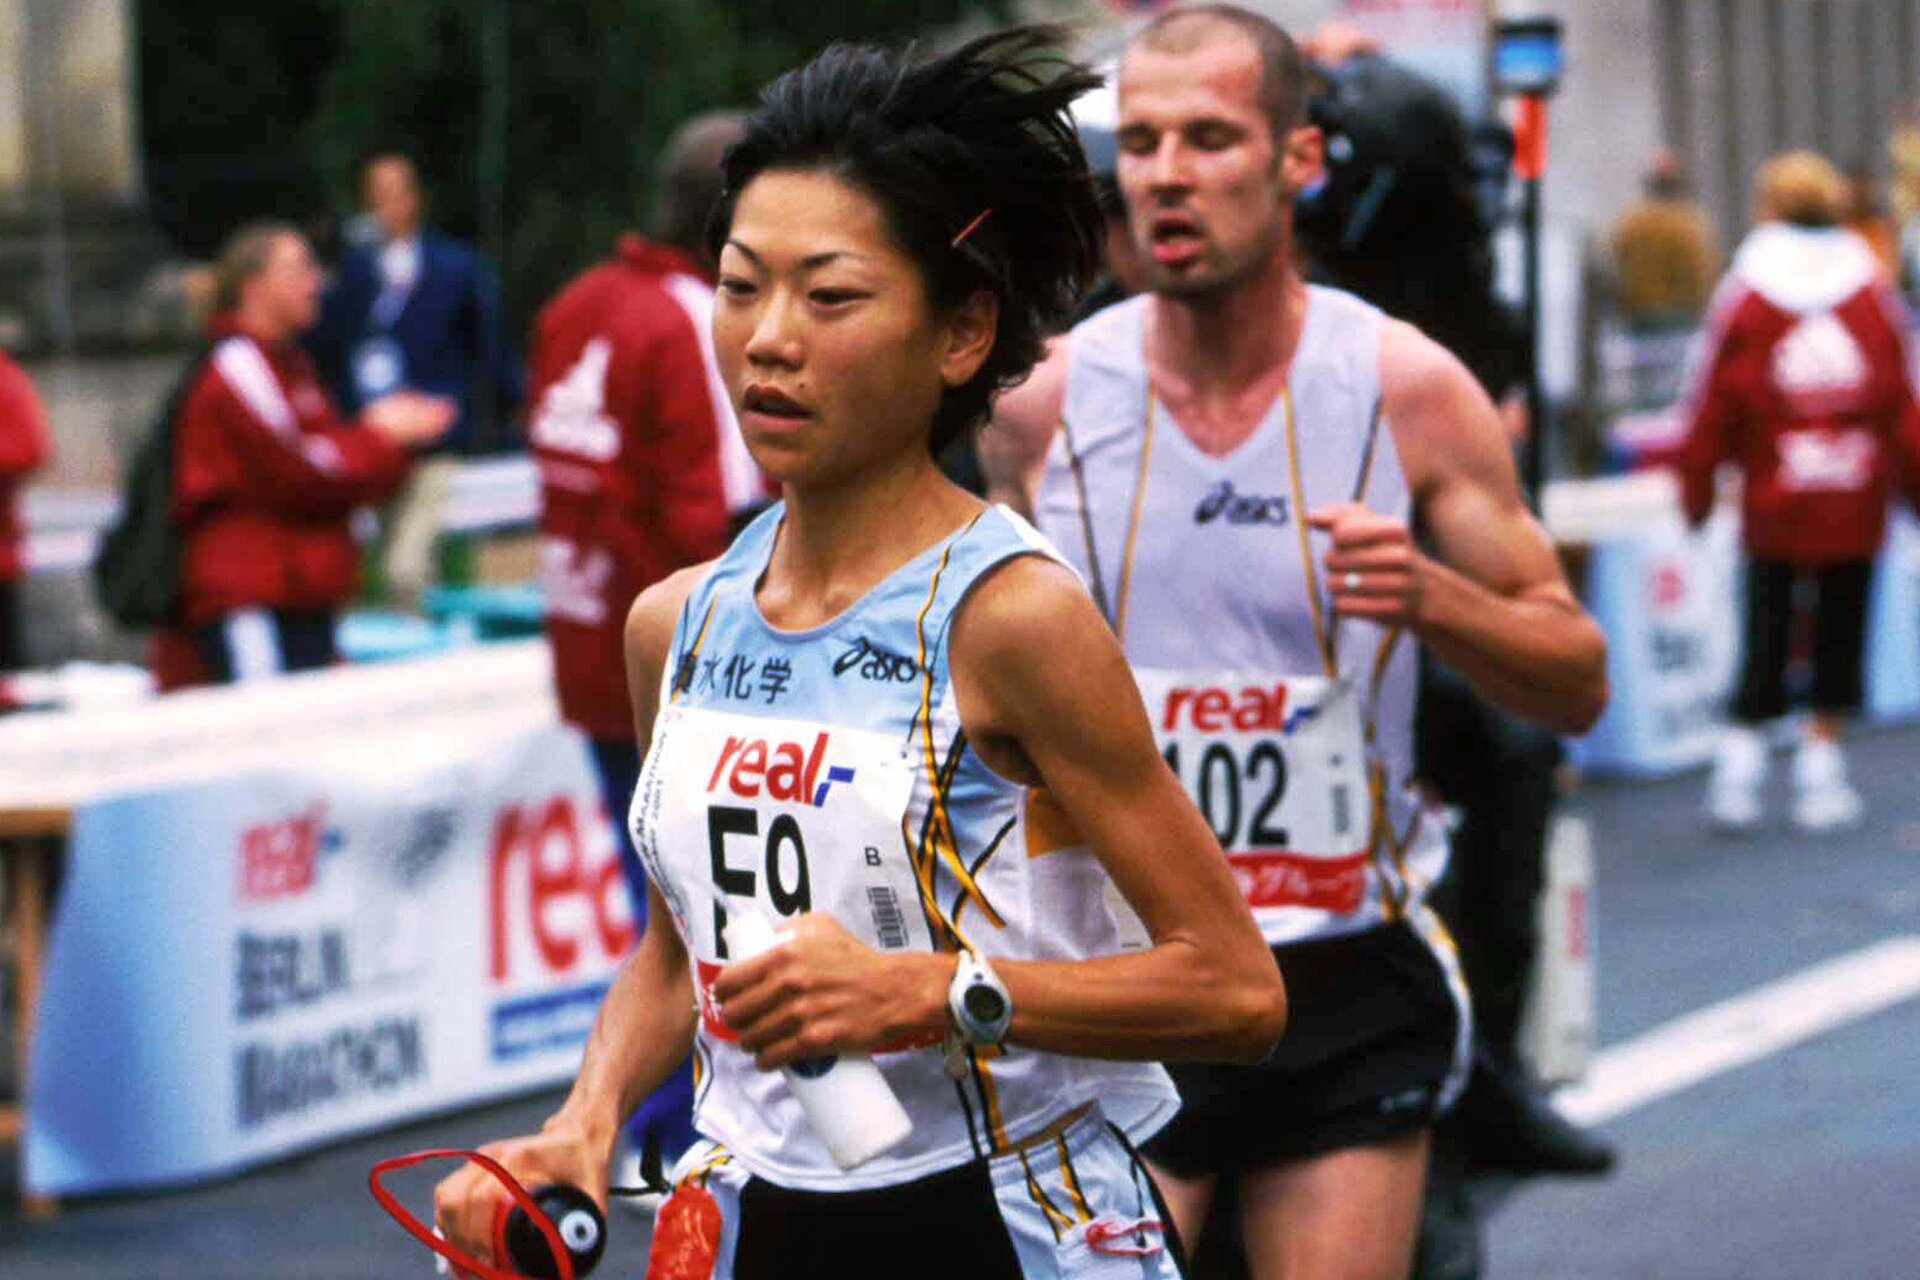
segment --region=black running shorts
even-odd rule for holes
[[[1305,942],[1274,949],[1289,994],[1289,1023],[1280,1044],[1266,1062],[1253,1066],[1176,1064],[1169,1067],[1185,1103],[1177,1117],[1142,1149],[1149,1161],[1183,1178],[1225,1174],[1377,1143],[1432,1125],[1443,1097],[1456,1091],[1466,1065],[1465,1009],[1457,997],[1452,962],[1443,942],[1431,945],[1409,924],[1394,923],[1335,939]]]

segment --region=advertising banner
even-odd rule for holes
[[[496,722],[492,731],[410,736],[404,750],[328,751],[306,767],[284,764],[95,800],[76,810],[31,1064],[25,1175],[28,1191],[50,1195],[157,1186],[214,1176],[349,1134],[571,1078],[602,993],[635,936],[626,888],[584,743],[568,729]]]
[[[1698,535],[1688,532],[1677,517],[1594,546],[1588,572],[1588,606],[1608,638],[1608,674],[1612,697],[1603,718],[1577,750],[1581,766],[1598,773],[1658,776],[1703,763],[1710,757],[1737,674],[1740,646],[1738,515],[1723,508]]]
[[[1677,519],[1655,521],[1639,531],[1610,538],[1594,546],[1588,574],[1588,606],[1608,637],[1611,702],[1597,727],[1575,747],[1581,766],[1596,773],[1654,777],[1705,764],[1710,758],[1739,674],[1744,613],[1744,571],[1737,513],[1723,507],[1699,533],[1688,533]],[[1886,541],[1876,564],[1866,626],[1864,664],[1865,718],[1884,724],[1920,718],[1920,523],[1902,507],[1891,514]],[[1804,641],[1789,661],[1790,692],[1804,675]]]

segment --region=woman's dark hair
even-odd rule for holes
[[[976,376],[943,396],[929,442],[934,453],[986,417],[994,393],[1025,378],[1043,354],[1045,339],[1066,323],[1098,268],[1101,220],[1093,185],[1067,109],[1076,97],[1101,83],[1097,75],[1057,53],[1064,35],[1051,27],[1021,27],[985,37],[931,60],[866,46],[836,45],[770,84],[723,163],[725,187],[708,234],[716,255],[728,236],[737,197],[754,178],[768,171],[824,171],[875,199],[897,244],[921,269],[933,307],[945,311],[983,289],[997,296],[1000,314],[993,348]]]

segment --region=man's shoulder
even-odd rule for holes
[[[1044,354],[1027,376],[1001,393],[994,403],[993,421],[996,426],[1032,434],[1041,439],[1048,438],[1064,414],[1070,353],[1078,328],[1050,339]]]
[[[1467,385],[1479,386],[1461,360],[1441,343],[1411,323],[1383,315],[1379,333],[1378,364],[1380,390],[1390,412],[1398,406],[1427,404],[1457,393]]]

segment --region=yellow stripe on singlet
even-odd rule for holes
[[[1063,1136],[1056,1133],[1054,1140],[1061,1166],[1064,1181],[1081,1223],[1090,1222],[1093,1216],[1072,1163],[1072,1159]]]
[[[1040,1207],[1058,1243],[1064,1233],[1073,1229],[1074,1221],[1055,1206],[1045,1192],[1034,1173],[1025,1151],[1020,1151],[1018,1155],[1022,1166],[1029,1195],[1036,1205]]]
[[[953,833],[932,726],[933,673],[929,661],[926,621],[937,598],[939,585],[950,562],[953,548],[987,514],[984,509],[948,544],[933,575],[926,600],[916,619],[917,661],[922,673],[920,720],[924,758],[930,794],[926,839],[915,839],[904,816],[903,825],[916,882],[927,917],[946,933],[935,939],[936,948],[971,947],[957,925],[941,910],[934,878],[936,862],[945,862],[966,900],[972,901],[995,928],[1005,928],[1005,921],[986,898],[961,859]],[[978,1085],[993,1151],[998,1152],[1008,1144],[1000,1101],[989,1067],[979,1052],[969,1046],[966,1056]]]
[[[925,879],[923,894],[934,914],[941,915],[931,879],[933,857],[943,861],[960,889],[980,910],[995,928],[1005,928],[1005,921],[986,899],[960,856],[954,836],[931,723],[933,674],[929,661],[925,622],[937,597],[939,584],[948,566],[954,545],[976,526],[985,513],[983,509],[946,547],[930,584],[928,597],[916,621],[919,666],[923,674],[920,718],[931,805],[929,829],[932,857],[922,857]],[[940,916],[950,931],[957,933],[952,924]]]

